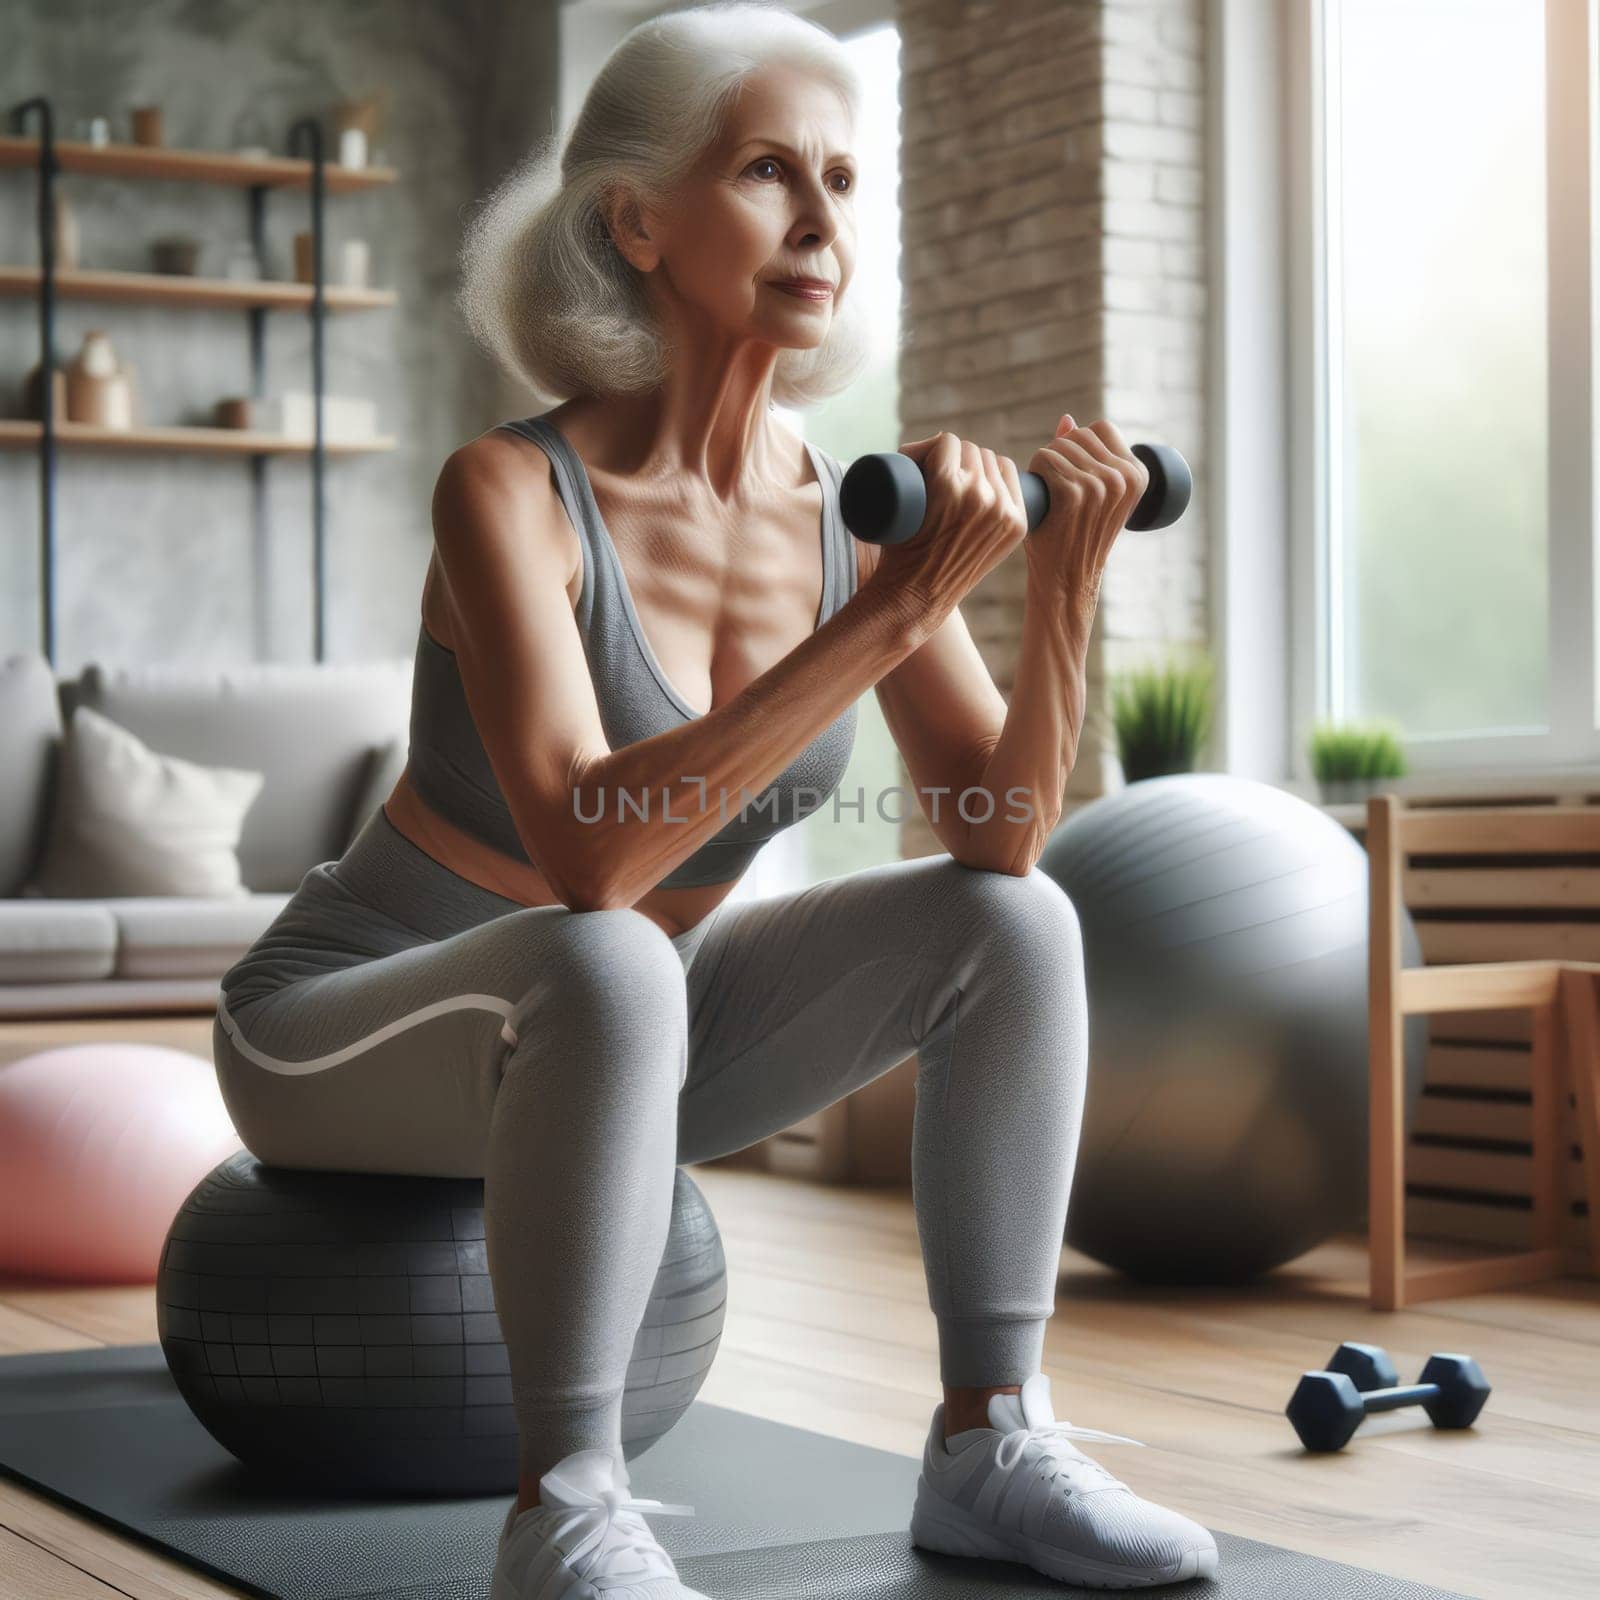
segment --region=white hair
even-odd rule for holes
[[[594,80],[558,156],[556,135],[542,140],[501,180],[468,221],[460,254],[463,280],[456,300],[474,336],[504,368],[548,401],[651,389],[667,377],[671,353],[645,292],[644,276],[613,246],[603,207],[621,194],[662,206],[720,133],[746,76],[770,64],[792,65],[835,87],[857,124],[862,90],[853,63],[833,34],[776,4],[725,0],[652,18],[631,30],[614,48]],[[868,322],[857,297],[847,290],[835,303],[829,333],[814,349],[783,348],[777,355],[770,394],[779,405],[805,407],[842,390],[861,370],[870,354]]]

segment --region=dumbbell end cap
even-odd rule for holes
[[[839,500],[841,519],[857,539],[882,545],[903,543],[916,535],[927,513],[926,484],[918,465],[902,452],[879,452],[858,457],[844,473],[840,486]]]
[[[1327,1364],[1327,1370],[1343,1373],[1351,1379],[1357,1389],[1364,1392],[1398,1386],[1400,1378],[1392,1360],[1383,1348],[1374,1344],[1346,1340],[1338,1348]]]
[[[1360,1395],[1347,1375],[1329,1371],[1308,1371],[1303,1373],[1285,1412],[1305,1448],[1316,1451],[1338,1451],[1349,1441],[1365,1416]]]
[[[1434,1426],[1444,1429],[1460,1429],[1473,1426],[1492,1391],[1475,1359],[1461,1353],[1434,1353],[1424,1366],[1418,1382],[1438,1384],[1440,1397],[1423,1405]]]
[[[1164,528],[1176,522],[1186,510],[1192,495],[1192,473],[1187,461],[1179,451],[1169,445],[1138,443],[1131,446],[1131,452],[1147,469],[1149,476],[1147,489],[1125,525],[1130,531],[1144,531]]]

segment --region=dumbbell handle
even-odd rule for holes
[[[1433,1383],[1419,1383],[1367,1391],[1358,1391],[1366,1413],[1387,1411],[1434,1400],[1440,1395],[1440,1386]]]
[[[883,545],[903,543],[917,535],[926,514],[926,483],[919,465],[902,452],[881,452],[858,457],[843,476],[840,493],[841,516],[851,533],[865,542]],[[1170,446],[1138,443],[1130,451],[1150,473],[1148,487],[1124,526],[1135,531],[1160,528],[1175,522],[1187,507],[1192,491],[1192,474],[1183,456]],[[1024,471],[1019,477],[1030,532],[1037,527],[1049,507],[1047,481],[1039,474]]]

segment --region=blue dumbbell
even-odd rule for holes
[[[1307,1450],[1336,1451],[1346,1444],[1369,1414],[1420,1404],[1435,1427],[1447,1429],[1469,1428],[1479,1415],[1491,1391],[1475,1359],[1462,1354],[1438,1353],[1430,1356],[1416,1385],[1397,1385],[1394,1365],[1380,1347],[1350,1343],[1340,1346],[1327,1370],[1304,1372],[1285,1412]]]

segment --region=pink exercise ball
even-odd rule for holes
[[[222,1101],[211,1062],[171,1048],[131,1042],[78,1044],[43,1051],[0,1066],[0,1272],[82,1282],[154,1283],[168,1229],[190,1192],[220,1161],[242,1145]]]

